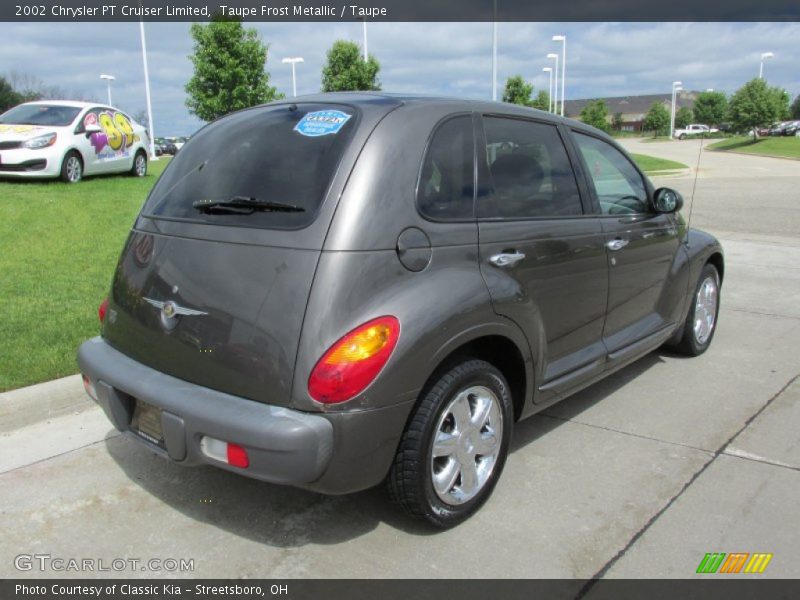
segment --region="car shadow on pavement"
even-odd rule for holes
[[[671,357],[679,356],[664,348],[656,350],[600,381],[552,406],[557,408],[557,415],[548,408],[533,416],[516,424],[514,432],[514,439],[512,443],[511,453],[521,449],[530,443],[566,422],[575,418],[583,412],[617,391],[656,365],[664,362],[662,357],[667,356]]]
[[[126,436],[115,436],[105,440],[106,450],[129,479],[154,497],[191,519],[205,523],[246,539],[280,548],[290,548],[313,544],[336,544],[362,536],[382,523],[411,535],[421,536],[436,535],[437,530],[409,517],[391,503],[383,486],[344,496],[327,496],[303,490],[261,482],[211,467],[186,468],[169,462]],[[559,403],[560,413],[556,419],[543,413],[516,424],[511,452],[516,452],[613,393],[655,365],[663,361],[661,351],[656,351],[589,388]]]

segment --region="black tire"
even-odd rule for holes
[[[411,416],[401,440],[387,481],[390,498],[411,515],[424,519],[442,530],[455,526],[476,512],[490,496],[503,470],[513,429],[513,405],[508,385],[501,372],[488,362],[475,359],[468,359],[443,372],[423,393],[420,401]],[[458,466],[461,459],[469,461],[470,456],[476,466],[473,475],[477,484],[473,492],[463,492],[462,469]],[[445,437],[451,424],[453,448],[449,455],[433,458],[434,440],[441,431]],[[459,412],[462,416],[469,415],[469,426],[461,429],[462,434],[457,434],[456,412],[447,410],[457,405],[468,408],[470,413]],[[440,492],[450,501],[444,500],[434,486],[434,472],[453,482],[451,487],[448,483],[438,485],[449,491]],[[490,406],[485,410],[486,420],[473,420],[480,408]],[[477,444],[484,444],[490,454],[480,455]],[[496,438],[496,431],[502,432],[498,444]],[[454,471],[458,471],[458,476],[447,478]]]
[[[685,134],[681,134],[679,137],[679,140],[683,140],[687,137],[686,136]]]
[[[77,151],[72,150],[66,154],[62,162],[60,177],[61,180],[66,183],[79,183],[83,177],[83,162],[80,155]]]
[[[685,323],[670,345],[677,351],[688,356],[697,356],[705,352],[712,342],[717,326],[721,294],[721,289],[719,273],[714,265],[708,263],[703,268],[691,299],[691,305]],[[713,321],[708,332],[703,336],[698,335],[695,325],[699,304],[698,300],[704,285],[710,280],[715,290],[716,298],[713,314]]]
[[[143,150],[139,150],[135,155],[130,173],[131,176],[138,177],[142,177],[146,176],[147,172],[148,163],[146,154]]]

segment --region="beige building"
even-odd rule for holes
[[[663,104],[667,111],[671,111],[671,94],[656,94],[633,96],[598,98],[606,103],[609,114],[609,123],[611,123],[614,116],[619,113],[622,117],[622,131],[638,132],[642,131],[642,124],[647,113],[653,103],[657,102]],[[593,99],[583,99],[579,100],[566,100],[565,105],[565,116],[578,119],[582,109]],[[692,108],[699,92],[691,91],[680,91],[677,96],[676,105],[676,110],[685,107]]]

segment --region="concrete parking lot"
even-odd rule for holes
[[[774,555],[762,577],[797,577],[800,548],[800,378],[800,161],[702,152],[691,225],[710,230],[723,240],[727,262],[718,332],[710,351],[695,360],[657,351],[597,385],[518,425],[506,470],[491,500],[474,518],[453,530],[436,533],[396,512],[380,489],[345,497],[328,497],[253,481],[210,468],[186,469],[168,463],[112,430],[104,415],[84,398],[78,378],[2,395],[0,402],[0,524],[5,536],[0,551],[0,577],[85,576],[81,573],[18,571],[13,564],[16,555],[42,553],[65,558],[194,558],[194,573],[141,572],[101,573],[96,575],[238,577],[507,577],[511,578],[692,577],[706,552],[766,552]],[[700,141],[649,143],[626,141],[628,149],[696,165]],[[694,172],[657,181],[685,193],[688,215]]]

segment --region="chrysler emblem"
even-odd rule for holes
[[[160,317],[162,326],[166,329],[170,330],[177,326],[180,316],[196,316],[207,315],[207,312],[201,311],[180,306],[173,301],[160,301],[145,297],[144,300],[156,308],[160,310]]]

